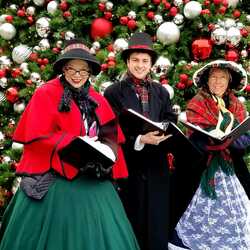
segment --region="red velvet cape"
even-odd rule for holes
[[[41,174],[53,169],[61,175],[69,179],[73,179],[78,174],[79,170],[73,166],[63,161],[59,158],[58,151],[64,147],[77,136],[84,136],[86,132],[80,110],[74,102],[71,103],[71,110],[68,112],[58,112],[58,106],[63,92],[63,88],[58,78],[55,78],[38,88],[35,92],[21,117],[13,136],[13,141],[19,142],[24,144],[24,150],[20,161],[15,172],[20,175]],[[90,86],[89,95],[99,104],[95,111],[101,126],[116,118],[114,113],[104,97],[98,93]],[[125,161],[121,150],[119,146],[118,153],[118,159],[113,169],[113,178],[123,178],[128,176]],[[124,143],[124,136],[118,126],[118,143]]]

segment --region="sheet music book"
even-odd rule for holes
[[[205,130],[198,126],[186,121],[180,121],[182,124],[188,128],[198,132],[202,134],[207,136],[217,142],[222,143],[226,140],[228,139],[232,141],[233,141],[243,134],[250,131],[250,116],[249,116],[245,118],[243,122],[239,124],[234,128],[229,133],[225,135],[220,137],[210,133],[210,132]]]
[[[181,134],[185,136],[181,130],[175,123],[171,122],[163,122],[165,123],[159,122],[155,122],[146,117],[132,109],[126,109],[120,114],[119,118],[120,122],[125,126],[130,128],[130,130],[134,131],[135,135],[137,135],[153,131],[159,131],[159,134],[166,134],[164,135],[171,134],[175,135],[177,134]]]
[[[91,140],[88,136],[81,137],[79,136],[73,140],[65,147],[59,152],[61,159],[79,168],[85,167],[84,166],[88,163],[93,162],[97,162],[101,163],[104,168],[108,168],[114,164],[116,159],[116,157],[114,153],[110,147],[98,141]]]

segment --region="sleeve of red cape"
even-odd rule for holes
[[[121,146],[125,141],[125,137],[119,125],[118,128],[118,147],[117,156],[118,154],[117,160],[113,167],[113,177],[114,179],[123,178],[127,178],[128,176],[128,172],[126,163],[123,152]]]
[[[24,148],[21,160],[16,170],[17,174],[40,174],[49,171],[51,168],[66,178],[71,179],[77,175],[78,170],[72,166],[61,161],[58,154],[58,151],[67,145],[75,136],[60,130],[57,126],[58,124],[56,119],[59,119],[57,110],[58,103],[56,103],[55,98],[52,94],[53,91],[47,91],[46,86],[42,86],[37,89],[26,108],[20,120],[13,136],[13,141],[15,141],[24,144]]]

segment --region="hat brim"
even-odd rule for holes
[[[220,60],[216,60],[209,63],[204,66],[195,72],[193,76],[193,82],[196,86],[201,87],[207,84],[208,80],[209,72],[211,68],[221,68],[228,69],[231,75],[232,79],[232,80],[229,87],[238,91],[240,91],[244,89],[247,85],[247,74],[246,72],[241,65],[231,61]]]
[[[91,74],[96,75],[101,71],[101,66],[94,56],[89,53],[88,52],[81,49],[73,49],[61,55],[56,61],[53,66],[54,71],[58,74],[62,73],[62,69],[65,64],[70,60],[79,59],[87,62],[91,70]]]
[[[152,65],[154,65],[156,61],[158,56],[156,52],[154,50],[141,48],[137,48],[135,49],[126,49],[122,51],[121,56],[125,63],[126,63],[128,58],[131,53],[137,52],[148,53],[151,57],[152,61]]]

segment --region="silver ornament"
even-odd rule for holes
[[[156,14],[153,19],[156,24],[161,24],[163,22],[163,18],[162,15]]]
[[[164,75],[168,75],[167,74],[170,69],[172,65],[170,61],[167,57],[161,56],[157,59],[157,60],[155,64],[153,65],[152,70],[152,71],[158,78]]]
[[[225,29],[223,28],[218,28],[214,30],[211,33],[211,39],[216,45],[220,45],[225,43],[227,38],[227,33]]]
[[[34,16],[36,11],[35,7],[33,6],[29,6],[28,8],[27,6],[26,13],[28,16]]]
[[[128,2],[131,2],[135,4],[140,6],[146,3],[148,1],[146,0],[128,0]]]
[[[115,52],[119,52],[124,50],[128,48],[128,43],[126,39],[122,38],[117,38],[119,39],[116,39],[113,45],[114,50]]]
[[[48,37],[50,30],[50,18],[44,17],[39,18],[36,22],[36,30],[39,36],[43,38],[44,38]]]
[[[183,24],[184,22],[184,16],[183,15],[178,13],[179,14],[175,14],[177,15],[173,18],[173,22],[178,26]]]
[[[44,5],[45,1],[46,0],[33,0],[34,4],[38,6],[40,6]]]
[[[193,19],[199,16],[202,10],[202,6],[199,2],[195,1],[191,1],[187,3],[186,3],[184,7],[184,16],[188,19]]]
[[[0,87],[4,89],[5,88],[8,86],[8,79],[6,77],[2,77],[1,79],[0,77]]]
[[[105,3],[106,10],[111,11],[113,8],[113,3],[109,1]]]
[[[21,44],[17,46],[13,49],[12,53],[12,57],[13,61],[14,61],[19,64],[23,63],[28,57],[29,59],[29,57],[32,52],[31,48],[30,48],[26,45]]]
[[[3,23],[5,24],[1,24],[0,27],[0,35],[3,39],[8,40],[10,40],[14,38],[16,34],[16,29],[13,24],[9,23]]]
[[[75,34],[71,31],[66,31],[65,34],[65,40],[70,40],[75,38]]]
[[[15,112],[20,114],[21,113],[24,111],[25,107],[25,103],[22,101],[23,102],[18,102],[14,103],[13,108]]]
[[[231,43],[232,45],[237,46],[239,43],[241,39],[241,33],[239,29],[235,27],[231,27],[227,32],[227,41]]]
[[[130,11],[128,14],[128,18],[132,19],[136,19],[136,12],[134,11]]]
[[[178,42],[180,37],[180,31],[177,25],[172,22],[163,22],[158,28],[156,34],[157,38],[162,44],[166,45],[173,44]]]
[[[56,1],[50,1],[47,6],[47,10],[49,14],[53,15],[58,9],[58,2]]]
[[[41,40],[38,45],[39,45],[40,49],[43,51],[48,50],[50,48],[50,44],[48,39],[45,38]]]

